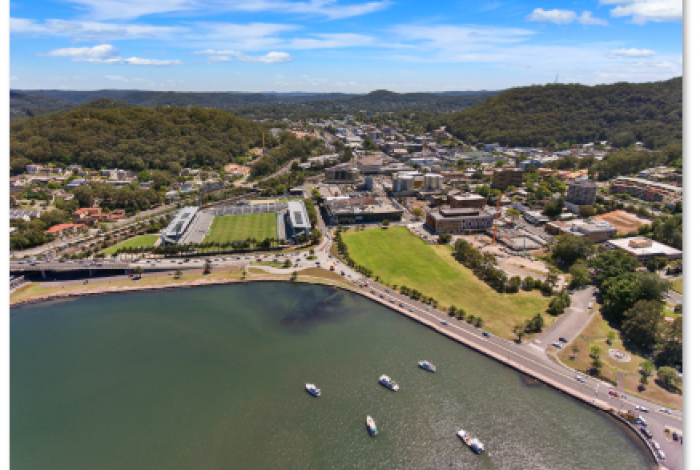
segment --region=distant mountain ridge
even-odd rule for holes
[[[319,113],[355,112],[360,110],[377,111],[387,110],[389,111],[411,109],[418,110],[455,111],[470,106],[498,93],[498,91],[454,91],[431,93],[397,93],[385,90],[379,90],[365,94],[293,92],[288,93],[202,92],[177,92],[130,90],[108,90],[86,91],[62,90],[11,90],[11,117],[24,117],[45,114],[78,106],[100,99],[110,99],[133,105],[150,107],[159,106],[198,106],[232,111],[241,109],[243,115],[261,113],[263,118],[268,114],[275,114],[286,111],[289,106],[301,105]]]

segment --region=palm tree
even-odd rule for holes
[[[209,274],[211,271],[212,266],[211,263],[207,262],[204,265],[204,274]]]

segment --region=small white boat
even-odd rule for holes
[[[467,432],[463,430],[459,430],[457,433],[458,437],[473,451],[477,454],[480,454],[484,449],[484,444],[475,437],[471,437]]]
[[[321,390],[313,384],[306,384],[306,390],[312,395],[316,397],[322,396],[321,395]]]
[[[398,391],[399,387],[397,383],[392,380],[391,378],[386,375],[382,375],[379,379],[380,384],[381,384],[390,389],[393,391]]]
[[[378,432],[377,428],[374,421],[371,416],[368,415],[366,421],[366,425],[369,432],[371,436],[376,436]]]
[[[421,368],[427,371],[432,372],[436,372],[436,368],[433,364],[429,362],[424,360],[425,361],[421,361],[418,363]]]

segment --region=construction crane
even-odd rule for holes
[[[498,196],[497,200],[496,213],[495,215],[493,229],[492,244],[496,244],[497,230],[498,226],[497,223],[500,213],[500,205],[503,194],[502,194]]]

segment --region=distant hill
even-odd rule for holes
[[[468,142],[498,142],[503,145],[516,146],[542,146],[554,142],[584,143],[594,141],[612,141],[615,146],[626,147],[640,140],[653,150],[682,140],[682,77],[670,80],[643,84],[620,83],[594,86],[558,84],[512,88],[463,111],[441,115],[434,120],[432,126],[445,125],[450,132]]]
[[[74,91],[68,90],[34,90],[30,91],[11,91],[11,95],[21,95],[25,99],[13,101],[13,117],[22,117],[45,114],[89,103],[99,99],[108,99],[138,106],[196,106],[234,111],[240,115],[253,118],[268,118],[320,116],[356,112],[362,110],[377,112],[410,110],[444,112],[460,110],[480,102],[498,92],[483,92],[459,91],[435,93],[398,93],[382,90],[362,95],[338,93],[306,93],[302,92],[284,93],[190,92],[175,92],[123,90]]]
[[[17,91],[10,91],[10,116],[15,118],[19,117],[23,118],[47,114],[68,109],[75,105],[71,102],[61,98],[31,94]]]

